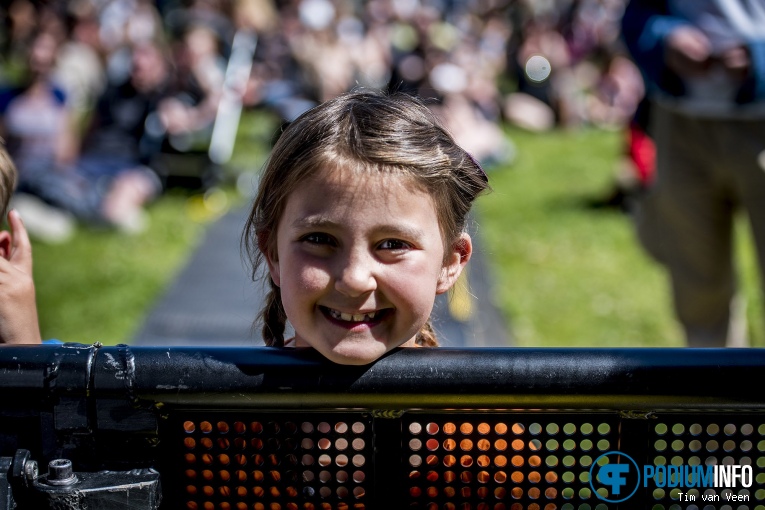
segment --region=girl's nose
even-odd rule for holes
[[[374,265],[374,260],[369,256],[365,254],[353,253],[348,257],[342,267],[338,268],[338,275],[335,282],[335,289],[341,293],[351,297],[357,297],[375,290],[377,286],[376,280],[373,269]]]

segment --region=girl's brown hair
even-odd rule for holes
[[[486,175],[474,158],[456,144],[431,111],[422,101],[407,94],[361,91],[346,94],[326,102],[308,111],[291,123],[276,142],[261,177],[257,194],[244,230],[242,241],[252,265],[252,277],[257,280],[265,254],[277,261],[275,233],[290,193],[306,178],[322,168],[341,168],[361,172],[379,172],[405,176],[432,197],[445,245],[449,248],[465,229],[467,215],[474,199],[488,187]],[[283,346],[287,317],[281,302],[280,289],[269,279],[271,289],[262,313],[263,328],[262,333],[266,345]],[[429,320],[417,334],[416,343],[425,346],[438,346]]]

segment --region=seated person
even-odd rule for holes
[[[78,139],[71,121],[65,94],[54,82],[51,75],[56,56],[58,41],[52,33],[40,32],[34,39],[29,52],[27,77],[22,86],[0,92],[0,134],[8,139],[8,151],[18,168],[18,192],[35,196],[50,205],[69,212],[85,223],[100,225],[110,225],[129,231],[139,230],[143,204],[157,193],[159,187],[157,178],[142,168],[123,167],[116,171],[102,169],[96,173],[89,171],[88,160],[78,158]]]

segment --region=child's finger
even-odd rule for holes
[[[11,255],[9,261],[15,266],[26,273],[31,274],[32,270],[32,246],[27,232],[19,213],[15,210],[11,210],[8,214],[8,220],[12,234],[12,244]]]

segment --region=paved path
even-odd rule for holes
[[[259,312],[264,295],[262,285],[250,280],[246,262],[240,257],[239,240],[248,210],[246,206],[230,212],[209,228],[202,243],[165,293],[157,302],[132,340],[133,345],[194,345],[213,344],[221,346],[263,345],[258,330],[253,330],[252,321]],[[512,342],[509,330],[489,297],[489,273],[479,243],[468,267],[467,275],[472,297],[461,284],[451,300],[442,295],[437,300],[434,313],[434,325],[441,343],[446,346],[507,346]]]

